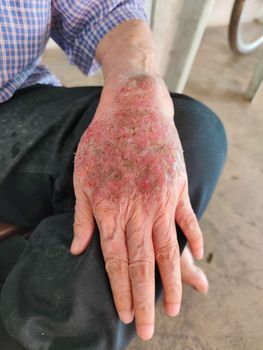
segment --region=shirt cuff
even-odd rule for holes
[[[147,16],[143,8],[143,5],[139,6],[139,5],[130,4],[126,3],[125,5],[120,5],[104,17],[97,22],[88,27],[85,28],[75,40],[73,45],[69,48],[67,53],[70,63],[78,66],[81,71],[86,75],[93,75],[101,68],[101,64],[96,60],[95,55],[96,48],[101,39],[116,26],[121,23],[128,20],[137,19],[143,20],[144,22],[148,22]]]

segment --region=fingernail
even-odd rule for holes
[[[172,317],[174,317],[178,315],[180,310],[180,304],[167,304],[165,307],[165,309],[168,315]]]
[[[79,252],[80,244],[80,243],[79,239],[75,237],[72,243],[71,248],[71,253],[76,254]]]
[[[152,325],[139,325],[141,326],[137,326],[137,332],[139,336],[142,340],[150,340],[148,339],[152,338],[154,331],[154,326]]]
[[[119,316],[122,322],[126,324],[128,324],[132,322],[134,317],[134,312],[132,311],[121,311],[120,313],[119,311]]]

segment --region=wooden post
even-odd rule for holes
[[[253,74],[249,85],[245,94],[246,98],[252,101],[258,90],[263,80],[263,50],[261,50],[257,63],[253,72]]]
[[[157,48],[159,52],[159,63],[161,71],[170,91],[177,92],[182,92],[184,88],[192,66],[193,61],[197,51],[207,23],[208,17],[211,11],[214,0],[165,0],[153,0],[151,22],[153,31],[157,44]]]

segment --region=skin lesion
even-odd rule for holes
[[[117,91],[115,99],[116,103],[129,103],[131,98],[133,99],[134,96],[139,96],[142,98],[148,96],[151,100],[153,96],[156,88],[156,82],[154,78],[150,76],[146,75],[136,75],[136,76],[125,78],[120,77],[121,82],[121,86]],[[134,104],[133,100],[132,101]]]
[[[160,108],[160,98],[163,100],[163,92],[160,97],[160,93],[163,89],[163,81],[159,77],[155,77],[143,74],[139,74],[128,77],[124,77],[120,76],[117,83],[117,87],[114,92],[114,102],[113,104],[115,108],[130,109],[132,105],[136,107],[134,115],[138,114],[139,119],[140,117],[140,111],[150,111],[154,108]]]
[[[157,200],[163,195],[163,191],[172,185],[176,177],[182,170],[183,158],[181,146],[178,142],[175,126],[167,119],[162,116],[159,110],[139,105],[134,102],[134,94],[138,96],[153,99],[152,92],[155,83],[150,78],[136,77],[131,79],[119,89],[117,96],[117,106],[106,115],[96,116],[82,137],[75,159],[75,173],[82,178],[83,189],[91,191],[94,203],[104,198],[120,204],[123,199],[130,199],[137,195],[142,195]],[[126,99],[130,94],[133,96],[127,110]]]

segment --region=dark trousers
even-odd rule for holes
[[[17,236],[0,242],[0,277],[1,299],[0,309],[2,320],[8,333],[16,340],[27,349],[38,350],[115,350],[124,349],[135,333],[134,324],[125,325],[119,320],[115,310],[100,248],[98,227],[86,252],[78,257],[70,255],[69,249],[73,234],[72,226],[73,222],[75,197],[72,182],[74,154],[81,136],[92,120],[98,104],[101,91],[101,87],[86,87],[70,88],[36,85],[17,92],[12,99],[0,105],[0,221],[16,224],[34,230],[29,240]],[[182,143],[189,182],[190,196],[193,208],[198,218],[202,216],[215,187],[226,157],[226,138],[224,128],[217,116],[200,102],[181,94],[171,94],[175,108],[174,120]],[[177,227],[179,245],[181,252],[186,244],[184,233]],[[158,271],[156,269],[156,294],[159,298],[162,289]],[[7,345],[9,339],[2,333]]]

